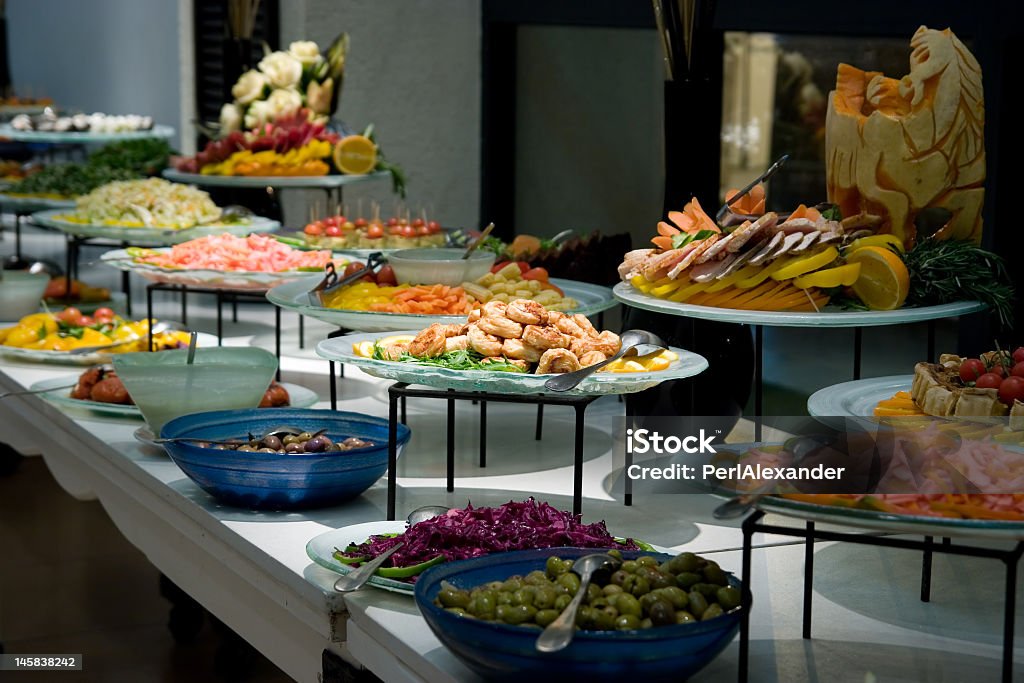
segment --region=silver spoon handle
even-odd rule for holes
[[[617,360],[627,353],[633,346],[625,347],[624,345],[617,353],[603,361],[597,363],[572,372],[562,374],[547,380],[544,385],[546,389],[557,392],[564,392],[574,389],[588,377],[607,365]]]
[[[342,593],[355,591],[361,588],[375,573],[380,566],[396,551],[403,547],[404,543],[399,542],[372,560],[364,564],[357,569],[339,578],[334,585],[335,590]]]
[[[46,393],[63,389],[69,389],[77,386],[77,382],[73,384],[64,385],[42,389],[33,389],[17,390],[0,393],[0,399],[12,396],[28,395]]]
[[[558,617],[546,627],[536,642],[536,649],[541,652],[557,652],[568,646],[572,641],[575,631],[576,616],[579,608],[586,596],[591,578],[591,573],[581,579],[580,587],[570,602]]]

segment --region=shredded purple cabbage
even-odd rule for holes
[[[355,558],[373,558],[400,542],[406,544],[389,558],[385,566],[406,567],[429,561],[440,554],[450,561],[478,557],[492,552],[559,547],[605,548],[614,546],[628,551],[641,549],[632,539],[617,541],[608,531],[604,521],[583,525],[580,515],[574,515],[532,498],[521,502],[511,501],[498,507],[490,507],[454,509],[444,515],[415,524],[398,536],[372,536],[363,543],[354,543],[340,555]]]

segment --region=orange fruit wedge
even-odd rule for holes
[[[893,310],[903,305],[909,291],[910,279],[908,270],[900,257],[890,249],[878,246],[866,246],[852,251],[846,255],[846,262],[851,263],[859,263],[861,267],[859,275],[851,287],[865,305],[874,310]]]
[[[334,164],[342,174],[360,175],[368,173],[376,167],[378,158],[376,145],[368,138],[362,135],[352,135],[342,138],[336,145],[333,154]]]

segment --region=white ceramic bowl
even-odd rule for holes
[[[41,301],[50,277],[44,273],[36,274],[20,271],[4,271],[0,280],[0,321],[16,321],[26,316],[39,311]]]
[[[457,248],[423,248],[399,250],[390,254],[387,259],[394,271],[396,279],[399,283],[415,284],[438,284],[456,286],[468,281],[474,281],[488,272],[495,261],[495,253],[478,250],[472,253],[469,259],[462,259],[465,249]]]

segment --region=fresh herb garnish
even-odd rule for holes
[[[839,206],[834,204],[821,212],[821,216],[826,220],[842,222],[843,216]]]
[[[397,359],[391,359],[385,348],[375,343],[373,349],[372,358],[376,360],[385,360],[437,367],[455,370],[478,370],[522,373],[526,371],[512,363],[498,359],[491,359],[484,362],[485,357],[471,349],[446,352],[438,357],[428,358],[421,358],[405,352]]]
[[[703,229],[693,233],[680,233],[672,236],[672,242],[673,249],[679,249],[692,242],[701,241],[710,237],[716,233],[712,230],[708,229]]]

